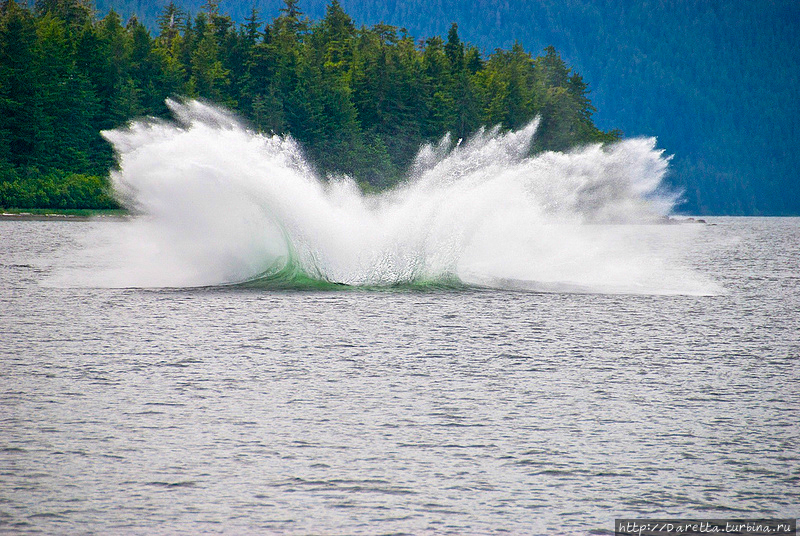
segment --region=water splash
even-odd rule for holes
[[[168,101],[175,121],[138,121],[126,128],[103,133],[118,152],[119,169],[110,176],[116,196],[137,216],[129,222],[104,228],[105,238],[91,237],[95,247],[86,256],[95,267],[85,284],[119,286],[193,286],[243,283],[271,286],[336,285],[379,287],[398,285],[456,284],[547,291],[708,294],[718,290],[711,282],[680,265],[678,251],[686,242],[687,227],[662,225],[677,197],[660,187],[669,162],[651,139],[631,139],[608,146],[592,145],[566,153],[529,154],[538,121],[518,131],[482,130],[468,140],[455,143],[447,136],[439,144],[422,147],[404,183],[389,192],[365,196],[350,177],[318,178],[304,159],[300,147],[289,137],[259,135],[244,128],[235,117],[206,103]],[[100,270],[101,259],[112,260]]]

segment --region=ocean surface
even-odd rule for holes
[[[378,290],[298,290],[220,286],[176,288],[98,288],[51,283],[65,257],[82,255],[81,240],[90,233],[125,223],[0,221],[0,534],[610,534],[616,517],[798,517],[800,513],[800,219],[711,218],[697,229],[685,255],[690,268],[722,287],[710,296],[519,291],[476,287]]]

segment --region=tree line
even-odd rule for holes
[[[115,163],[112,149],[98,133],[142,116],[167,117],[166,97],[202,98],[233,109],[259,131],[293,135],[321,172],[347,173],[368,189],[386,188],[399,181],[421,144],[451,132],[456,139],[465,138],[484,125],[500,125],[506,130],[520,127],[539,114],[543,122],[533,150],[565,150],[577,144],[614,141],[620,132],[604,132],[595,127],[586,82],[568,67],[553,47],[536,58],[518,44],[485,55],[460,39],[456,23],[445,36],[417,40],[404,29],[384,24],[358,28],[336,0],[331,1],[322,20],[312,21],[304,16],[296,0],[286,0],[279,16],[267,23],[254,8],[241,25],[221,11],[218,0],[210,0],[193,16],[170,1],[158,18],[158,32],[154,37],[135,16],[124,22],[114,10],[97,19],[91,0],[37,0],[32,7],[6,0],[0,2],[0,207],[103,208],[116,206],[107,191],[106,176]]]

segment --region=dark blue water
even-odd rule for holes
[[[314,534],[455,533],[585,534],[611,530],[618,517],[798,517],[800,499],[800,219],[735,219],[717,219],[700,231],[689,262],[727,289],[717,296],[649,296],[520,292],[495,290],[371,291],[272,291],[232,288],[142,290],[49,287],[56,251],[67,249],[93,227],[118,223],[0,222],[0,532],[16,534],[150,534],[245,533]]]

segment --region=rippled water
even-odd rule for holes
[[[798,517],[800,492],[800,219],[716,219],[699,233],[690,262],[728,290],[717,296],[648,296],[519,292],[490,290],[376,291],[272,291],[232,288],[142,290],[128,289],[52,288],[42,284],[53,270],[54,251],[74,243],[91,228],[116,223],[0,222],[0,533],[257,533],[316,534],[451,533],[596,534],[610,531],[615,517]]]

